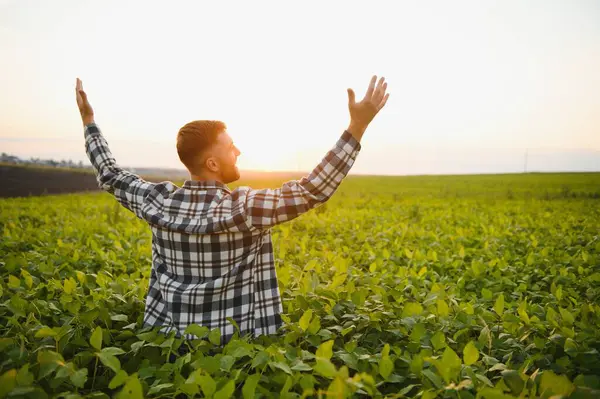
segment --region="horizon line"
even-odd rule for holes
[[[349,172],[347,176],[372,177],[404,177],[435,176],[460,176],[503,175],[548,174],[593,174],[600,173],[600,169],[596,170],[577,170],[537,171],[533,170],[529,171],[501,172],[463,173],[458,172],[450,173],[426,173],[404,174],[384,174],[358,173]],[[283,170],[269,171],[254,169],[241,169],[239,181],[244,179],[243,173],[266,174],[309,175],[312,171],[305,171]],[[81,168],[54,167],[37,164],[29,164],[25,165],[21,164],[0,163],[0,166],[33,168],[57,170],[62,171],[76,170]],[[184,169],[153,167],[143,167],[133,168],[135,167],[120,166],[124,169],[150,169],[170,171],[176,171],[182,173],[190,173]],[[91,166],[87,166],[81,169],[94,171]]]

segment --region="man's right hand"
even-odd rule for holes
[[[76,80],[76,99],[82,120],[84,126],[94,122],[94,112],[87,98],[87,96],[83,89],[81,80],[78,77]]]
[[[366,93],[363,99],[357,103],[355,101],[355,94],[353,90],[349,88],[348,93],[349,102],[348,105],[351,119],[350,124],[347,130],[352,134],[355,139],[359,142],[367,127],[376,115],[385,105],[389,97],[389,93],[386,94],[387,83],[382,76],[376,86],[377,76],[373,76]]]

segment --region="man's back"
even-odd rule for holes
[[[200,182],[187,180],[182,188],[176,189],[166,197],[160,196],[149,202],[145,212],[158,223],[150,223],[153,235],[152,246],[153,263],[144,319],[145,325],[166,326],[164,332],[174,331],[183,332],[189,324],[195,323],[211,328],[220,328],[223,344],[229,341],[234,332],[234,327],[226,318],[231,318],[238,324],[241,334],[274,334],[281,325],[282,308],[273,255],[270,229],[251,229],[244,223],[238,224],[243,212],[243,205],[238,194],[245,193],[244,189],[235,190],[233,197],[226,186],[218,182]],[[162,216],[156,214],[162,209]],[[195,338],[189,334],[185,338]]]

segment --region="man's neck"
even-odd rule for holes
[[[223,183],[223,182],[220,176],[216,174],[212,173],[202,173],[198,174],[190,174],[190,180],[199,181],[209,181],[207,180],[217,181]]]

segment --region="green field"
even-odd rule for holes
[[[191,326],[203,339],[187,343],[194,349],[185,356],[172,355],[181,342],[141,327],[151,262],[151,236],[149,228],[105,193],[0,200],[0,228],[4,233],[0,246],[0,397],[194,397],[367,397],[476,398],[548,397],[600,398],[600,173],[464,176],[348,177],[328,204],[272,230],[286,325],[281,334],[250,340],[236,338],[223,348],[215,347],[219,332]],[[254,187],[276,187],[277,181],[243,181]]]

